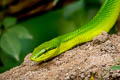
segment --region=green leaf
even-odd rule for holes
[[[117,66],[113,66],[109,69],[116,70],[120,70],[120,65],[115,65]]]
[[[14,58],[18,61],[19,59],[19,55],[21,50],[21,46],[19,40],[17,38],[10,34],[6,33],[1,37],[0,45],[3,50],[4,51],[8,54]]]
[[[3,20],[3,24],[5,28],[8,28],[16,24],[17,21],[16,18],[12,17],[8,17]]]
[[[72,15],[74,15],[72,14],[84,7],[84,1],[82,0],[75,2],[71,4],[64,8],[64,17],[67,18],[71,16]]]
[[[2,27],[2,22],[0,22],[0,38],[1,36],[2,32],[1,25]]]
[[[8,28],[8,33],[9,33],[21,39],[32,39],[33,37],[26,28],[20,25],[17,25],[13,27],[9,29]]]
[[[55,6],[59,1],[60,0],[54,0],[53,5]]]
[[[2,22],[0,22],[0,29],[2,25]]]
[[[0,73],[6,71],[4,70],[8,70],[13,67],[18,65],[19,64],[21,63],[17,61],[14,59],[14,58],[2,51],[0,52],[1,56],[0,54],[0,59],[3,65],[3,66],[0,67]]]

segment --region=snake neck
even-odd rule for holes
[[[112,28],[115,23],[119,14],[120,10],[120,0],[105,0],[104,4],[103,5],[96,15],[86,26],[95,27],[103,27],[111,29],[111,26]]]
[[[94,18],[87,24],[83,26],[82,26],[78,29],[70,33],[68,33],[60,37],[64,40],[61,41],[65,42],[69,40],[75,39],[74,38],[84,34],[88,32],[93,30],[92,34],[96,33],[98,30],[99,33],[93,36],[90,36],[90,34],[86,34],[86,35],[91,37],[91,39],[95,36],[99,34],[103,31],[106,31],[107,32],[112,28],[116,21],[120,11],[120,0],[105,0],[105,1],[100,9]],[[99,31],[100,29],[101,31],[100,33]]]

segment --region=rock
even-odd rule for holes
[[[77,47],[65,52],[65,53],[62,54],[49,61],[41,63],[41,64],[36,63],[30,60],[30,55],[32,54],[29,54],[25,57],[24,62],[20,65],[8,71],[1,74],[0,75],[0,80],[81,80],[90,79],[92,75],[96,80],[98,80],[102,78],[105,80],[111,80],[115,79],[118,80],[120,76],[120,74],[119,76],[120,71],[115,71],[109,70],[111,65],[112,66],[115,65],[117,60],[119,60],[120,56],[120,51],[117,49],[120,49],[120,36],[114,35],[108,35],[107,33],[103,32],[102,35],[100,35],[93,40],[93,41],[86,43],[82,45],[77,46]],[[117,64],[119,63],[118,61]],[[114,36],[114,40],[113,38]],[[98,44],[99,43],[101,44]]]

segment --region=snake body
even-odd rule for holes
[[[114,25],[118,17],[120,10],[120,0],[105,0],[102,6],[94,18],[87,24],[72,32],[65,34],[61,36],[59,36],[49,41],[43,43],[36,48],[34,50],[31,57],[31,60],[38,62],[40,62],[48,60],[70,49],[79,44],[89,41],[93,40],[94,37],[102,33],[103,31],[108,32]]]

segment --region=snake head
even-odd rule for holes
[[[47,61],[49,59],[53,58],[56,54],[57,52],[58,54],[58,48],[56,47],[57,45],[55,41],[49,41],[44,43],[43,43],[36,48],[34,50],[32,53],[31,58],[30,56],[31,60],[32,60],[36,62],[40,62]]]

